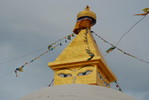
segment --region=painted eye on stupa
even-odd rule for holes
[[[62,78],[71,77],[73,76],[71,74],[67,74],[61,73],[57,75],[60,77],[64,77]]]
[[[93,70],[87,70],[89,71],[82,72],[77,74],[77,76],[82,76],[90,74],[92,71]]]

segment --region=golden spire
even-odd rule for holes
[[[114,74],[110,69],[106,63],[100,52],[96,43],[90,31],[90,27],[85,23],[90,23],[90,19],[89,21],[87,16],[87,19],[86,16],[84,21],[84,18],[77,24],[78,32],[77,36],[71,42],[56,59],[54,62],[52,62],[48,63],[48,66],[54,70],[54,85],[71,84],[86,84],[99,85],[109,87],[111,82],[113,82],[117,80],[115,75]],[[89,10],[89,16],[91,13],[94,14],[90,11],[88,5],[83,13],[79,13],[79,16],[86,15],[87,15],[86,11],[88,12]]]

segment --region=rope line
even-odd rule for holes
[[[33,59],[29,61],[24,63],[21,67],[15,69],[15,71],[12,71],[1,76],[0,75],[0,79],[5,77],[14,72],[15,72],[16,76],[17,77],[18,77],[18,73],[16,72],[20,71],[18,72],[23,72],[23,68],[30,63],[31,63],[38,59],[42,56],[49,52],[50,51],[51,51],[57,47],[59,46],[63,46],[62,45],[63,42],[67,43],[67,40],[71,40],[72,37],[75,37],[75,34],[73,33],[71,34],[66,36],[60,39],[53,43],[48,46],[48,50],[44,52],[38,56]],[[10,60],[0,63],[1,64],[6,64],[11,62],[9,61],[13,62],[16,61],[13,59],[11,60]],[[16,58],[16,60],[19,59],[20,59],[26,56],[27,55],[32,54],[30,53],[28,54],[27,54],[23,56]],[[41,50],[40,48],[38,51]],[[37,52],[36,50],[35,52]]]
[[[16,72],[20,71],[18,72],[23,72],[23,68],[30,63],[31,63],[38,59],[42,56],[49,52],[49,51],[53,51],[53,49],[54,49],[58,46],[62,46],[62,42],[65,42],[67,43],[67,39],[70,40],[72,39],[70,38],[75,36],[73,32],[72,34],[71,34],[60,39],[53,43],[48,46],[48,50],[44,52],[38,56],[31,60],[27,62],[25,62],[25,64],[18,68],[16,68],[14,72],[15,72],[16,76],[17,77],[18,77],[18,73]],[[64,41],[62,41],[62,40],[63,40]]]
[[[35,51],[29,53],[22,56],[11,59],[3,62],[0,62],[0,65],[3,65],[9,63],[14,62],[21,59],[33,54],[42,50],[44,48],[40,48],[42,49],[39,49]]]
[[[89,60],[90,60],[95,56],[91,51],[89,47],[88,38],[87,34],[88,36],[88,31],[89,29],[87,27],[85,34],[84,32],[85,36],[84,38],[85,40],[84,41],[87,45],[86,53],[89,54],[90,58],[86,59]]]
[[[118,90],[122,92],[122,90],[117,81],[115,81],[116,86],[118,89]]]
[[[131,31],[134,27],[146,17],[146,15],[144,16],[138,21],[129,28],[121,37],[115,46],[117,46],[125,35]]]
[[[49,88],[51,86],[54,81],[54,80],[53,78],[49,85]]]
[[[95,35],[106,43],[112,46],[113,47],[114,47],[121,52],[126,55],[139,60],[145,63],[149,64],[149,61],[144,60],[131,54],[126,52],[119,48],[110,43],[97,34],[96,33],[92,31],[91,33],[94,33]]]

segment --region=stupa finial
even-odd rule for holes
[[[85,9],[86,11],[90,11],[90,7],[87,5]]]

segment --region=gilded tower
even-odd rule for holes
[[[102,56],[94,39],[91,33],[91,28],[96,22],[96,14],[93,12],[89,10],[91,9],[87,6],[84,11],[79,12],[77,17],[77,21],[73,31],[76,35],[76,36],[71,42],[56,59],[54,62],[52,62],[48,63],[48,65],[54,72],[54,86],[52,86],[39,90],[19,99],[22,100],[50,100],[48,99],[55,100],[107,100],[135,100],[135,99],[123,93],[108,87],[110,87],[110,83],[116,81],[117,79],[113,72],[110,69]],[[68,85],[63,85],[66,84]],[[55,86],[58,85],[60,86]]]
[[[48,65],[54,72],[54,85],[73,84],[82,84],[97,85],[101,86],[110,87],[110,83],[116,81],[117,79],[113,72],[110,69],[104,59],[93,37],[91,33],[91,27],[96,24],[96,14],[90,10],[89,6],[87,6],[84,10],[78,13],[77,17],[77,21],[73,31],[76,35],[76,36],[71,42],[62,52],[56,59],[54,62],[52,62],[48,63]]]

